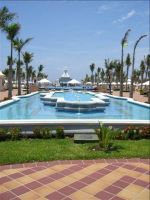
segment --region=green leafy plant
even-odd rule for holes
[[[109,150],[111,149],[113,145],[112,141],[114,137],[115,137],[114,132],[112,128],[113,127],[106,127],[101,123],[100,122],[99,127],[98,129],[95,129],[95,133],[97,134],[99,141],[99,147],[104,150]]]
[[[35,127],[33,130],[34,137],[37,138],[41,139],[41,138],[45,139],[52,138],[52,136],[51,129],[49,128],[43,127],[45,128]]]
[[[47,139],[52,138],[52,136],[51,129],[49,128],[43,128],[40,130],[40,134],[43,139]]]
[[[19,140],[21,137],[21,129],[19,128],[10,128],[8,132],[9,137],[10,135],[11,140]]]
[[[57,127],[56,130],[56,138],[61,139],[65,138],[64,132],[64,128],[60,126],[61,127]]]
[[[7,129],[3,128],[0,128],[0,141],[4,141],[8,138]]]

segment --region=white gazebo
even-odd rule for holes
[[[92,82],[86,82],[86,85],[92,85]]]
[[[76,80],[77,79],[72,79],[72,80],[67,83],[67,84],[72,85],[80,85],[82,83]]]
[[[2,91],[6,88],[4,87],[5,81],[5,76],[0,70],[0,91]]]
[[[44,78],[45,79],[40,79],[42,80],[38,81],[39,86],[43,88],[45,88],[49,86],[51,84],[52,84],[49,80]]]

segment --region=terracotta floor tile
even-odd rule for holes
[[[111,185],[106,188],[104,190],[110,193],[115,194],[119,193],[119,192],[123,189],[116,186]]]
[[[10,191],[6,191],[6,192],[0,194],[0,199],[3,200],[8,200],[12,199],[16,197],[16,195],[15,195],[11,192]]]
[[[65,195],[68,196],[76,191],[77,190],[68,186],[67,186],[63,188],[62,188],[59,190],[57,191],[60,192]]]
[[[86,185],[86,184],[79,181],[77,181],[73,183],[69,185],[69,186],[79,190],[80,189],[84,188]]]
[[[124,189],[116,195],[119,197],[127,200],[131,200],[136,198],[137,194],[126,189]],[[143,200],[142,198],[141,200]],[[144,198],[144,200],[145,200],[145,199]]]
[[[25,177],[18,178],[17,181],[22,182],[20,183],[26,184],[34,181],[34,179],[32,179],[32,178],[28,176],[23,176]]]
[[[11,190],[22,185],[23,185],[23,184],[17,181],[14,180],[10,181],[2,185],[5,187],[9,190]]]
[[[105,191],[100,191],[102,192],[97,193],[95,196],[100,199],[103,200],[110,200],[113,196],[114,198],[114,195]]]
[[[62,194],[56,191],[57,192],[54,192],[46,196],[47,199],[52,200],[60,200],[64,198],[65,196]]]
[[[103,182],[99,180],[97,181],[96,181],[93,183],[89,185],[88,185],[81,189],[83,191],[88,193],[92,195],[94,195],[99,192],[103,190],[104,190],[104,189],[106,186],[105,182]]]
[[[64,183],[60,181],[57,180],[51,183],[47,184],[47,187],[51,187],[58,190],[68,185],[69,184]]]
[[[142,181],[149,182],[150,180],[150,179],[149,175],[145,174],[143,174],[139,177],[137,178],[140,180],[144,180]]]
[[[84,199],[91,200],[89,199],[93,200],[92,199],[95,200],[96,200],[92,195],[88,194],[85,192],[79,190],[79,191],[76,192],[69,196],[72,200],[86,200]]]
[[[127,186],[126,189],[131,192],[138,193],[142,192],[144,189],[143,187],[133,184],[131,184]]]
[[[22,200],[37,200],[40,196],[37,194],[31,191],[28,192],[18,197]]]
[[[4,193],[5,192],[9,190],[5,187],[1,185],[0,188],[0,193]]]
[[[146,189],[135,197],[137,198],[133,200],[149,200],[150,198],[150,191]]]
[[[72,177],[68,176],[64,177],[60,179],[59,180],[59,181],[67,184],[72,184],[70,183],[76,182],[76,179]]]
[[[21,195],[29,191],[29,189],[28,188],[24,186],[21,186],[16,188],[12,190],[11,190],[15,195],[16,193],[16,197],[17,196]]]
[[[44,197],[51,193],[55,192],[56,190],[46,185],[47,186],[42,186],[36,189],[33,190],[39,195],[39,196]]]

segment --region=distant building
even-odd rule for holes
[[[59,84],[62,86],[67,86],[67,83],[71,80],[72,80],[69,75],[67,70],[64,70],[63,74],[62,75],[59,79]]]
[[[0,91],[2,91],[6,88],[4,87],[5,81],[5,76],[0,70]]]

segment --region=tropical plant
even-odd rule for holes
[[[60,126],[56,128],[56,138],[61,139],[65,138],[64,129],[65,128]]]
[[[92,85],[94,82],[94,77],[93,73],[95,68],[95,64],[93,62],[90,66],[91,73],[91,77]]]
[[[104,82],[105,72],[103,68],[102,68],[100,76],[101,76],[101,81]]]
[[[142,89],[143,84],[143,80],[145,69],[145,64],[143,60],[142,60],[140,65],[140,69],[141,81],[141,91]]]
[[[101,68],[99,66],[97,69],[98,80],[98,84],[100,81],[100,76]]]
[[[27,90],[27,94],[29,94],[29,79],[28,66],[30,62],[31,62],[33,57],[33,53],[32,53],[27,52],[23,53],[23,59],[26,66],[26,82]]]
[[[132,30],[130,29],[128,29],[125,34],[121,42],[121,61],[120,76],[120,96],[123,96],[123,74],[124,60],[124,46],[126,46],[127,45],[129,32]]]
[[[8,27],[8,23],[12,21],[16,16],[16,14],[15,13],[11,13],[7,7],[5,6],[1,8],[0,11],[0,29],[4,30],[7,25]]]
[[[115,138],[115,135],[112,129],[112,127],[106,127],[101,123],[100,122],[99,127],[98,129],[95,129],[95,133],[97,134],[99,141],[99,147],[103,150],[110,150],[112,147],[113,146],[112,139]]]
[[[21,65],[20,60],[21,52],[23,48],[28,42],[32,40],[32,38],[27,38],[27,39],[23,41],[22,39],[16,38],[13,42],[14,47],[18,54],[18,63],[17,68],[18,82],[18,95],[21,95],[21,68],[20,70]]]
[[[139,37],[139,38],[135,43],[133,51],[132,63],[132,67],[131,80],[131,85],[130,94],[130,98],[133,98],[133,93],[134,85],[133,87],[134,81],[134,77],[133,79],[134,74],[134,70],[135,58],[135,54],[137,46],[141,40],[147,36],[148,35],[143,35]]]
[[[11,140],[19,140],[21,137],[21,129],[19,128],[10,128],[8,132],[8,133],[10,136]]]
[[[39,65],[38,69],[38,73],[37,74],[38,80],[42,78],[43,76],[43,72],[44,66],[43,65]]]
[[[131,60],[129,52],[127,55],[126,62],[127,69],[126,70],[126,92],[127,90],[127,84],[129,71],[129,67],[131,66]]]
[[[13,58],[13,41],[16,36],[19,32],[20,28],[20,24],[14,23],[10,25],[9,25],[4,28],[4,32],[5,31],[7,35],[7,39],[10,40],[11,49],[10,58],[9,72],[8,85],[8,98],[11,98],[12,96],[12,74]]]

